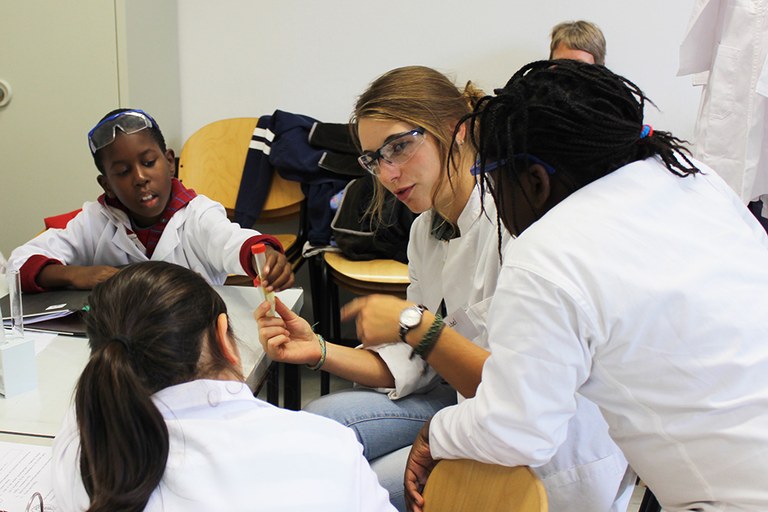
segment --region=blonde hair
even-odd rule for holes
[[[596,24],[582,20],[578,21],[569,21],[561,23],[553,27],[551,34],[550,53],[550,60],[557,46],[562,44],[569,48],[586,52],[592,55],[596,64],[605,65],[606,47],[606,42],[603,33]]]
[[[353,136],[359,145],[357,137],[357,123],[362,118],[399,121],[423,128],[436,140],[440,157],[441,167],[447,180],[440,179],[433,193],[433,204],[446,183],[453,189],[452,175],[458,170],[451,163],[459,161],[460,146],[452,144],[458,128],[457,124],[462,117],[472,112],[477,101],[484,96],[484,92],[468,81],[462,91],[443,74],[431,68],[423,66],[408,66],[391,70],[378,78],[359,96],[350,120]],[[375,180],[374,197],[369,210],[380,219],[386,191],[379,181]]]

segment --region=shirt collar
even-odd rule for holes
[[[216,407],[222,403],[237,401],[246,401],[260,403],[253,395],[245,382],[226,380],[199,379],[167,387],[151,395],[153,401],[166,419],[171,419],[180,411],[188,409]]]

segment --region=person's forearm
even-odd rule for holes
[[[58,264],[53,264],[51,265],[47,265],[41,270],[37,276],[36,281],[39,286],[43,288],[48,289],[67,287],[72,284],[72,272],[76,271],[78,267]]]
[[[483,366],[486,360],[490,356],[490,352],[476,345],[455,331],[447,327],[443,330],[426,359],[427,363],[457,391],[463,396],[469,398],[474,396],[481,380]],[[416,347],[424,337],[434,320],[434,316],[426,311],[421,324],[409,332],[406,340],[411,347]]]
[[[395,386],[394,378],[388,367],[377,353],[367,350],[342,346],[328,342],[326,346],[326,362],[321,369],[335,375],[368,387],[375,387],[390,388]]]

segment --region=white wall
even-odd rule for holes
[[[200,126],[220,118],[269,114],[277,108],[314,117],[327,122],[346,122],[357,95],[377,76],[394,67],[415,64],[429,65],[451,75],[460,84],[471,78],[487,91],[503,85],[520,65],[548,56],[549,32],[554,23],[571,19],[586,19],[599,24],[608,40],[607,66],[637,83],[659,107],[661,112],[649,110],[646,117],[656,128],[669,130],[679,136],[691,139],[700,91],[691,86],[690,78],[676,78],[678,51],[694,0],[647,0],[643,2],[596,0],[575,2],[568,0],[541,0],[534,2],[491,0],[390,0],[384,3],[361,0],[184,0],[178,5],[181,88],[182,137],[184,141]]]
[[[393,67],[412,64],[429,65],[453,76],[459,84],[471,78],[488,91],[503,84],[520,65],[548,55],[549,29],[562,20],[584,18],[600,24],[608,40],[608,65],[638,83],[663,111],[647,113],[651,124],[690,139],[700,92],[690,85],[690,78],[675,78],[678,50],[694,0],[647,0],[641,3],[622,0],[540,0],[536,3],[508,0],[390,0],[381,3],[362,0],[121,0],[116,19],[111,7],[105,15],[108,21],[95,21],[100,11],[89,4],[77,11],[61,13],[55,0],[13,3],[14,8],[0,16],[0,47],[15,50],[0,53],[0,76],[14,84],[15,100],[0,113],[0,249],[5,255],[41,230],[43,217],[71,210],[99,194],[93,167],[83,137],[96,118],[120,102],[143,106],[156,115],[170,145],[180,153],[182,143],[201,125],[223,117],[268,115],[277,108],[316,117],[324,121],[346,122],[356,98],[374,78]],[[60,119],[67,122],[49,122],[46,143],[40,147],[40,119]],[[173,11],[178,3],[178,63],[174,54]],[[129,40],[127,50],[115,50],[115,42],[126,43],[120,36],[122,24]],[[180,88],[173,75],[178,64]],[[175,105],[174,91],[179,91],[180,105]],[[168,69],[154,64],[167,61]],[[56,116],[57,107],[68,114]],[[127,64],[127,79],[120,58]],[[90,40],[84,49],[76,45]],[[174,116],[181,109],[181,122]]]

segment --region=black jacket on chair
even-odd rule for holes
[[[309,226],[307,232],[309,242],[314,246],[329,245],[331,237],[331,222],[333,214],[330,208],[330,198],[344,188],[348,181],[365,173],[356,162],[358,153],[346,124],[325,124],[307,116],[277,110],[270,116],[263,116],[259,118],[246,159],[235,208],[235,221],[246,227],[253,226],[265,202],[274,168],[283,178],[302,183],[302,190],[307,198]]]

